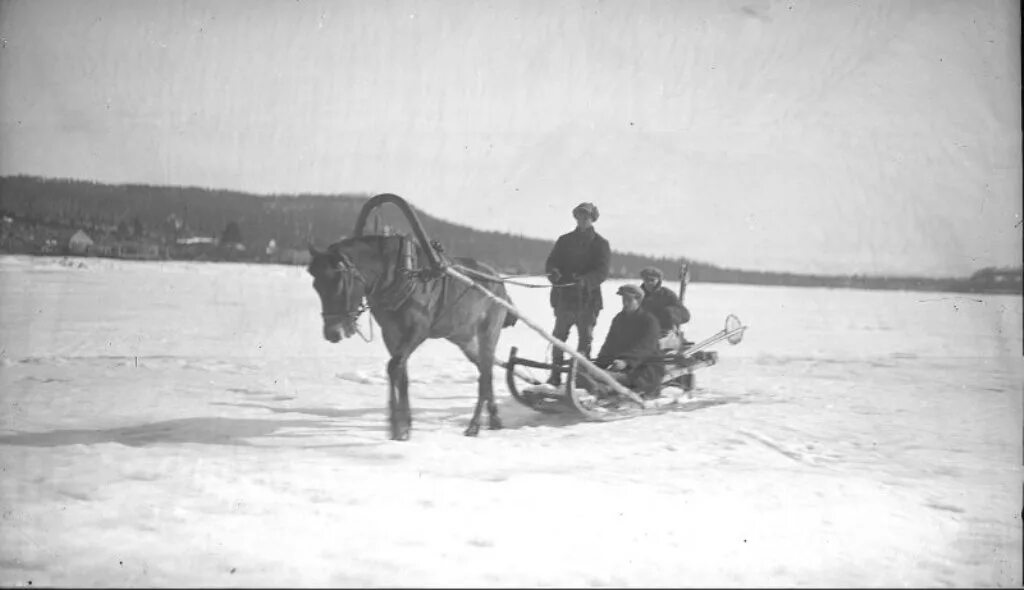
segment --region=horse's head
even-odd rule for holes
[[[309,250],[312,258],[307,270],[313,278],[313,286],[321,300],[323,323],[323,335],[326,340],[335,343],[356,333],[357,319],[364,310],[363,300],[366,294],[366,284],[363,275],[356,267],[349,256],[342,249],[332,246],[326,251],[321,252],[310,246]]]

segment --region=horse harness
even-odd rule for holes
[[[356,320],[365,312],[372,308],[393,311],[403,305],[414,293],[418,285],[427,283],[443,276],[443,270],[413,268],[415,253],[407,237],[401,235],[396,264],[385,264],[382,273],[371,283],[352,261],[350,257],[343,252],[335,252],[337,259],[337,267],[343,283],[359,282],[363,284],[366,303],[360,302],[356,308],[335,313],[322,313],[323,320],[330,321],[347,317]]]

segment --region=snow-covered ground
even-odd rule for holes
[[[694,317],[686,334],[696,340],[718,331],[726,314],[737,313],[750,328],[739,346],[718,345],[720,364],[699,374],[697,397],[683,411],[602,425],[537,414],[511,401],[499,372],[495,384],[506,429],[462,437],[475,397],[475,369],[445,341],[429,341],[411,359],[414,438],[405,444],[386,439],[384,343],[351,340],[333,346],[320,338],[319,302],[302,267],[2,257],[0,261],[0,492],[0,585],[254,586],[467,586],[1018,586],[1022,585],[1022,297],[692,284],[686,298]],[[513,345],[536,359],[549,353],[547,343],[521,323],[503,334],[499,355]],[[551,324],[546,290],[511,287],[513,300],[531,319]],[[618,303],[610,280],[596,340],[600,343]]]

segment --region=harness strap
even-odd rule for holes
[[[407,262],[411,262],[412,256],[407,256],[407,240],[406,236],[400,236],[399,246],[397,250],[395,263],[391,265],[384,264],[384,271],[367,291],[367,298],[373,307],[389,310],[394,310],[401,306],[413,295],[418,285],[416,279],[420,279],[421,284],[426,281],[421,273],[408,268]],[[384,258],[384,241],[380,242],[382,258]]]

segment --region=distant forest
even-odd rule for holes
[[[358,193],[327,195],[300,194],[263,196],[227,190],[130,184],[112,185],[86,181],[19,176],[0,177],[0,214],[17,221],[95,231],[111,231],[130,223],[138,232],[159,243],[172,244],[179,239],[196,236],[222,238],[229,229],[233,240],[244,244],[247,253],[264,253],[272,239],[279,249],[305,249],[310,242],[322,247],[352,233],[361,207],[371,195]],[[971,277],[950,279],[918,277],[832,276],[732,269],[683,258],[656,257],[613,250],[610,274],[614,277],[636,277],[641,267],[658,266],[665,274],[667,282],[677,280],[681,262],[689,263],[691,281],[796,286],[811,286],[970,292],[991,291],[1020,293],[1020,269],[981,269]],[[482,231],[445,221],[415,208],[427,234],[451,256],[469,256],[488,263],[507,273],[542,275],[544,262],[554,242],[501,232]],[[408,230],[403,217],[394,207],[385,207],[377,218],[372,218],[369,223],[401,232]],[[997,285],[992,279],[993,273],[1003,275]]]

